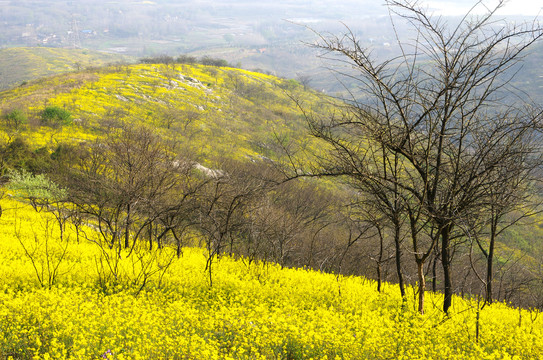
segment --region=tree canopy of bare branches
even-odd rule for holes
[[[419,309],[423,313],[425,284],[423,268],[427,260],[439,245],[443,270],[444,313],[450,308],[454,289],[451,269],[453,250],[456,241],[464,241],[475,228],[472,220],[485,218],[487,226],[493,216],[496,221],[496,206],[509,212],[526,206],[525,196],[518,193],[532,180],[540,162],[540,148],[541,110],[512,88],[510,83],[527,48],[543,36],[543,28],[537,23],[514,24],[496,21],[496,12],[505,4],[502,0],[484,16],[476,16],[469,12],[459,23],[451,24],[439,17],[433,17],[419,2],[406,0],[387,0],[392,22],[408,21],[413,30],[412,38],[396,35],[401,54],[397,57],[381,60],[374,56],[370,48],[364,48],[349,28],[343,36],[319,35],[320,41],[316,46],[325,56],[336,60],[336,71],[358,87],[343,107],[336,107],[329,117],[306,116],[313,135],[323,139],[331,145],[330,159],[321,164],[322,173],[346,176],[362,193],[377,200],[379,209],[397,228],[407,226],[411,244],[410,249],[418,265]]]

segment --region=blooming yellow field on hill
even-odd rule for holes
[[[0,93],[0,112],[20,111],[28,117],[27,123],[16,130],[17,136],[23,136],[36,147],[51,146],[60,143],[78,143],[87,141],[103,134],[108,128],[117,126],[119,122],[127,122],[131,124],[151,126],[160,134],[180,141],[193,153],[204,159],[226,154],[233,158],[240,158],[264,156],[273,157],[278,137],[286,137],[306,146],[319,148],[306,132],[302,114],[290,97],[303,98],[307,105],[315,105],[320,96],[315,92],[305,91],[302,85],[293,80],[287,80],[239,69],[196,65],[139,64],[135,65],[122,65],[93,69],[41,79],[23,86]],[[44,125],[39,116],[47,106],[65,109],[72,115],[72,124],[59,126]],[[6,129],[6,133],[13,133],[14,129]]]
[[[477,302],[454,298],[452,313],[447,318],[440,310],[440,296],[429,295],[429,312],[420,316],[415,310],[413,289],[403,303],[395,286],[389,285],[379,294],[373,281],[357,277],[341,277],[299,269],[283,269],[273,264],[254,263],[223,256],[213,270],[213,287],[209,286],[208,274],[204,271],[206,256],[201,248],[185,248],[179,259],[170,248],[156,249],[150,252],[144,249],[123,250],[118,261],[113,259],[109,249],[93,242],[92,227],[79,227],[79,235],[72,225],[67,226],[63,242],[59,241],[58,224],[50,213],[35,211],[32,207],[5,197],[0,201],[3,211],[0,222],[0,357],[8,359],[322,359],[537,359],[543,356],[543,319],[537,312],[520,311],[498,303],[478,311]]]

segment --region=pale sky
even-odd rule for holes
[[[497,14],[502,15],[523,15],[530,16],[543,15],[543,0],[509,0],[506,4]],[[464,15],[469,9],[471,5],[461,4],[457,1],[426,0],[428,1],[422,1],[423,4],[427,4],[430,9],[435,9],[435,14],[452,15]],[[481,14],[489,12],[483,6],[479,5],[475,10],[473,14]],[[484,4],[493,9],[499,1],[493,0],[485,0]]]

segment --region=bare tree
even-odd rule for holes
[[[307,90],[309,88],[312,81],[313,80],[311,76],[307,74],[297,74],[296,79],[304,88],[304,90]]]
[[[204,238],[204,244],[208,253],[206,265],[206,270],[209,276],[210,286],[213,285],[212,269],[215,261],[219,258],[221,254],[226,252],[231,255],[235,254],[236,244],[244,234],[250,221],[249,213],[254,209],[254,202],[259,200],[265,193],[268,184],[274,184],[268,181],[266,176],[255,171],[254,167],[258,168],[259,164],[243,163],[228,160],[224,160],[220,170],[209,170],[200,176],[213,178],[201,190],[198,200],[198,214],[199,218],[197,228]]]
[[[330,250],[323,246],[316,245],[319,236],[324,230],[335,222],[333,212],[336,207],[335,199],[314,184],[291,181],[274,188],[275,191],[267,196],[268,209],[260,223],[270,230],[262,234],[262,238],[266,243],[272,260],[283,266],[304,266],[322,269],[323,265],[332,254],[322,257],[320,252]]]
[[[511,227],[525,222],[529,222],[533,215],[541,211],[541,199],[530,188],[541,181],[541,174],[536,170],[541,164],[541,158],[534,155],[534,147],[532,139],[526,139],[526,134],[513,134],[516,135],[506,143],[512,156],[507,159],[501,159],[498,165],[493,165],[494,178],[490,181],[492,185],[487,188],[487,202],[478,216],[472,216],[465,221],[469,223],[468,227],[469,235],[480,251],[486,262],[486,274],[481,275],[474,271],[485,287],[485,303],[493,302],[494,256],[496,250],[498,238]],[[482,138],[480,141],[487,143],[487,139]]]
[[[64,179],[68,185],[70,199],[77,207],[79,212],[91,220],[98,230],[103,240],[112,248],[131,248],[142,237],[151,223],[159,223],[165,212],[173,212],[172,208],[180,205],[187,196],[184,185],[192,167],[192,163],[186,159],[181,159],[176,156],[174,145],[165,142],[145,128],[131,128],[126,126],[110,134],[104,139],[98,139],[83,157],[80,164],[72,170]]]
[[[515,161],[518,152],[512,145],[517,139],[524,143],[526,152],[533,154],[538,151],[533,133],[538,130],[541,113],[521,98],[510,96],[515,91],[509,85],[525,50],[543,36],[543,29],[536,23],[513,25],[494,22],[494,14],[504,5],[502,0],[483,17],[468,13],[458,24],[448,24],[441,18],[434,18],[415,1],[387,0],[392,22],[409,21],[414,31],[412,41],[396,34],[401,56],[381,61],[373,56],[371,49],[363,48],[351,30],[339,37],[320,35],[319,47],[329,57],[349,65],[349,71],[336,71],[357,83],[359,88],[341,109],[327,118],[307,117],[313,134],[332,144],[331,165],[322,173],[348,176],[359,183],[372,185],[367,192],[390,194],[381,200],[383,204],[389,203],[391,195],[403,204],[403,214],[410,219],[412,243],[418,245],[418,236],[430,237],[424,250],[413,247],[420,270],[438,242],[443,270],[444,313],[450,308],[454,289],[451,267],[456,235],[461,224],[493,200],[488,189],[500,190],[496,172],[503,162]],[[378,170],[377,163],[388,162],[388,170],[396,170],[396,176]],[[424,272],[419,270],[419,283],[424,284]],[[383,160],[379,162],[374,154],[382,151]],[[333,167],[334,159],[342,166]],[[352,165],[346,169],[344,162]]]
[[[43,209],[52,214],[55,218],[59,227],[59,232],[60,241],[64,241],[65,227],[67,222],[72,216],[72,212],[69,205],[66,200],[67,194],[66,190],[60,187],[42,174],[34,175],[23,170],[10,172],[8,188],[16,191],[15,197],[21,199],[28,201],[37,212],[41,212]]]

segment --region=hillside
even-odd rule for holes
[[[22,86],[0,93],[0,111],[2,115],[3,142],[1,147],[3,176],[13,169],[47,174],[56,181],[65,182],[57,160],[78,163],[78,156],[88,148],[99,148],[106,137],[114,142],[130,128],[141,128],[173,144],[165,146],[178,156],[198,164],[211,174],[224,174],[225,168],[232,175],[224,191],[235,200],[237,195],[251,199],[239,209],[239,222],[226,231],[249,241],[240,243],[242,253],[264,258],[288,266],[300,266],[377,278],[379,266],[384,280],[395,281],[392,261],[375,262],[380,244],[376,236],[350,244],[350,239],[359,236],[354,217],[344,205],[357,200],[356,193],[337,182],[298,181],[283,185],[284,193],[266,189],[266,195],[254,195],[252,186],[262,186],[262,180],[255,179],[282,163],[299,168],[314,162],[314,156],[325,152],[326,148],[319,140],[309,136],[303,114],[292,99],[297,99],[305,109],[323,115],[332,100],[304,87],[299,82],[233,68],[180,64],[154,64],[120,65],[94,68],[31,81]],[[498,273],[502,286],[497,297],[502,300],[527,299],[526,306],[539,306],[539,292],[534,293],[516,285],[519,276],[528,284],[533,284],[537,275],[541,244],[541,229],[537,221],[521,228],[513,228],[502,238],[498,253]],[[478,281],[475,274],[464,270],[469,269],[470,253],[458,251],[457,276],[467,280],[458,283],[457,293],[472,292]],[[392,259],[392,239],[386,234],[382,258]],[[44,118],[46,109],[69,115],[65,120]],[[404,272],[413,276],[416,272],[407,259]],[[254,243],[253,237],[262,238],[262,244]],[[297,155],[287,158],[286,150]],[[16,114],[21,121],[9,120]],[[439,288],[435,279],[433,287]],[[220,240],[221,248],[226,240]]]
[[[316,15],[294,18],[287,12],[287,25],[277,27],[252,18],[253,7],[236,26],[235,14],[246,7],[246,0],[229,10],[227,3],[197,11],[200,1],[167,6],[172,12],[162,16],[155,1],[120,1],[96,8],[97,19],[78,29],[92,8],[87,1],[53,9],[60,17],[46,25],[46,12],[17,13],[0,43],[94,46],[114,52],[144,54],[137,65],[120,62],[103,66],[86,66],[88,52],[25,49],[4,58],[12,64],[14,77],[32,77],[0,92],[0,287],[0,350],[0,357],[28,359],[42,358],[163,359],[251,359],[540,358],[543,352],[541,314],[543,307],[543,209],[541,121],[539,53],[543,31],[537,21],[495,20],[503,2],[491,10],[479,3],[465,16],[454,21],[417,2],[387,2],[388,19],[375,16],[360,28],[330,27]],[[289,65],[297,69],[290,80],[230,64],[245,58],[278,70]],[[336,98],[325,96],[327,77],[310,78],[320,61],[328,62]],[[303,32],[309,46],[300,51],[293,43]],[[270,14],[295,7],[269,3]],[[157,48],[175,49],[179,56],[157,55]],[[0,19],[19,9],[12,3],[0,12]],[[192,56],[209,47],[215,48],[200,59]],[[226,60],[209,57],[224,52]],[[61,19],[70,12],[71,24]],[[367,31],[378,28],[378,38]]]
[[[211,67],[200,65],[119,65],[77,72],[39,80],[0,94],[0,109],[4,112],[19,109],[28,116],[28,126],[17,130],[19,135],[34,137],[33,143],[43,145],[45,140],[53,136],[56,142],[70,138],[74,142],[105,131],[104,122],[127,121],[131,123],[152,125],[162,134],[175,137],[189,145],[192,151],[205,158],[219,154],[230,154],[234,157],[253,156],[267,156],[273,154],[274,130],[278,135],[285,131],[299,142],[303,141],[305,130],[303,119],[291,98],[291,94],[308,98],[309,104],[316,104],[319,97],[314,93],[305,91],[299,83],[237,69]],[[57,128],[41,125],[38,113],[48,106],[58,106],[70,112],[74,120],[70,126]]]
[[[38,80],[0,94],[0,106],[3,122],[3,142],[0,148],[3,180],[7,180],[14,170],[45,175],[65,188],[70,188],[69,195],[86,203],[87,194],[82,189],[95,193],[94,176],[102,179],[103,191],[94,195],[106,194],[100,201],[110,207],[113,200],[124,201],[131,180],[112,179],[105,173],[81,173],[102,168],[104,163],[92,165],[93,154],[101,153],[105,145],[115,147],[126,139],[132,139],[126,149],[137,153],[153,151],[155,155],[138,159],[142,164],[138,173],[130,174],[131,169],[118,167],[130,163],[121,152],[117,152],[118,163],[111,154],[103,154],[100,161],[109,162],[113,173],[127,173],[139,178],[147,193],[146,203],[139,201],[134,211],[147,213],[140,229],[147,235],[146,226],[158,221],[156,241],[180,244],[185,241],[177,235],[189,232],[206,232],[211,245],[217,251],[233,251],[278,262],[284,266],[306,266],[330,270],[335,269],[343,246],[331,239],[342,236],[345,230],[333,225],[339,208],[339,199],[348,195],[337,192],[338,185],[301,180],[282,184],[281,163],[290,161],[290,166],[300,166],[310,161],[309,152],[317,154],[325,149],[320,142],[307,134],[303,115],[291,98],[296,98],[315,109],[324,109],[320,94],[305,89],[298,82],[232,68],[197,65],[149,65],[119,65],[71,73]],[[164,178],[158,184],[174,182],[173,189],[161,189],[160,196],[150,190],[146,180],[152,168]],[[126,231],[118,229],[124,221],[121,213],[119,219],[110,220],[106,234]],[[147,217],[149,206],[161,213]],[[163,164],[152,163],[153,156],[161,157]],[[296,159],[287,157],[286,150],[297,153]],[[100,224],[101,218],[83,219]],[[84,211],[94,211],[88,201]],[[247,239],[238,244],[237,237]],[[86,184],[76,182],[86,178]]]
[[[0,90],[19,85],[24,82],[55,74],[75,71],[89,67],[99,67],[111,63],[127,61],[127,57],[115,54],[111,54],[89,50],[82,50],[46,47],[14,47],[10,48],[0,49]]]
[[[202,249],[187,247],[178,259],[169,247],[150,251],[136,246],[132,257],[124,250],[122,260],[116,266],[116,278],[112,278],[107,266],[111,264],[99,244],[99,235],[88,228],[84,229],[88,238],[97,241],[80,240],[73,225],[66,226],[64,241],[60,241],[55,218],[46,212],[36,212],[30,205],[5,198],[2,202],[4,210],[0,225],[0,357],[11,359],[266,359],[492,359],[535,359],[543,356],[543,320],[537,311],[516,310],[500,303],[484,307],[474,299],[454,298],[453,309],[447,317],[440,310],[440,295],[428,294],[429,310],[423,317],[416,312],[413,288],[403,303],[395,286],[387,284],[379,294],[375,289],[375,282],[359,277],[345,277],[298,269],[283,269],[272,263],[248,262],[246,258],[221,257],[214,270],[214,286],[210,287],[206,271],[206,255]]]
[[[481,287],[478,275],[485,261],[462,236],[455,245],[454,273],[456,297],[447,317],[440,309],[443,303],[440,293],[428,293],[425,315],[416,314],[416,271],[407,240],[402,243],[400,260],[407,283],[407,296],[402,301],[396,284],[393,235],[386,223],[364,221],[365,201],[339,178],[317,182],[309,175],[329,148],[308,132],[304,111],[324,118],[338,102],[303,86],[299,82],[234,68],[194,64],[158,63],[91,68],[34,80],[0,94],[1,127],[0,170],[5,186],[0,196],[2,241],[0,248],[0,315],[9,321],[0,321],[0,356],[18,358],[195,358],[357,359],[362,358],[538,358],[543,352],[539,339],[543,328],[539,314],[542,296],[540,286],[541,228],[536,221],[510,229],[496,250],[496,300],[516,303],[535,310],[514,310],[499,302],[489,305],[476,300]],[[439,255],[433,253],[425,268],[429,289],[440,290]],[[303,168],[308,176],[285,182],[285,173],[296,174]]]

